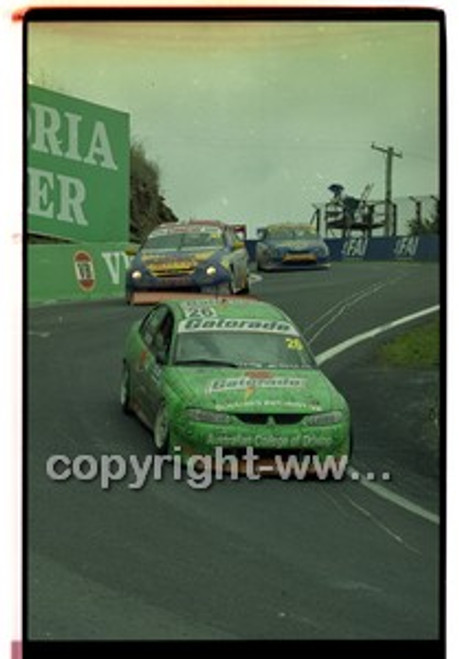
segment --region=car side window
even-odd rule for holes
[[[169,310],[162,320],[154,336],[152,349],[155,354],[161,353],[164,358],[166,361],[169,355],[173,337],[174,321],[173,315]]]
[[[140,328],[140,334],[148,348],[152,349],[155,337],[158,331],[160,325],[164,320],[167,314],[169,313],[167,308],[163,306],[159,306],[159,307],[151,311],[149,315],[145,319]]]
[[[266,239],[267,235],[267,233],[265,229],[259,229],[257,233],[257,237],[259,241],[263,241]]]

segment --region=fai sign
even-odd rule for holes
[[[396,259],[412,259],[416,257],[416,255],[419,243],[419,236],[405,236],[397,238],[394,250],[394,255]]]
[[[34,86],[29,85],[27,103],[27,208],[29,232],[89,242],[127,241],[128,237],[129,211],[129,115],[109,108]]]
[[[357,237],[350,237],[345,240],[343,245],[342,252],[342,258],[363,258],[365,257],[368,245],[368,238],[364,236]]]

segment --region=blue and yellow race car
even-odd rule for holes
[[[329,250],[323,239],[310,224],[274,224],[260,230],[258,234],[259,238],[256,248],[256,261],[258,270],[274,270],[324,268],[328,268],[330,263]]]
[[[198,292],[222,295],[249,292],[249,257],[244,243],[237,239],[233,229],[229,226],[216,221],[189,221],[191,222],[162,225],[153,231],[135,255],[126,273],[125,291],[127,303],[151,302],[148,294],[168,291],[194,293]]]

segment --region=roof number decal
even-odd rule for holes
[[[180,306],[184,314],[185,318],[211,318],[217,316],[213,301],[208,299],[201,300],[190,300],[182,302]]]

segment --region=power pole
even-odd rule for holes
[[[320,233],[320,221],[322,218],[321,206],[317,204],[311,204],[311,206],[315,209],[313,214],[312,215],[313,222],[315,219],[317,233]]]
[[[420,234],[422,231],[422,200],[410,195],[409,199],[414,202],[415,206],[415,222],[414,226],[416,235]]]
[[[380,151],[385,155],[386,159],[385,184],[385,234],[386,236],[390,235],[391,227],[393,228],[393,214],[392,191],[392,166],[394,157],[402,158],[403,157],[401,152],[396,152],[394,147],[390,146],[386,148],[377,146],[373,142],[370,148]]]

